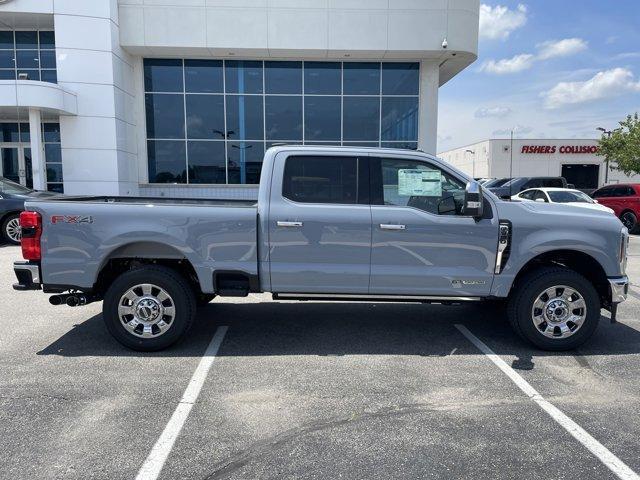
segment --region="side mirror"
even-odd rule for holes
[[[471,181],[467,183],[465,190],[464,204],[462,213],[466,216],[470,216],[478,219],[483,216],[484,199],[481,185],[475,181]]]
[[[546,200],[542,198],[536,198],[535,201],[538,202],[542,203],[546,203]]]

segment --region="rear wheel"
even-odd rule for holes
[[[21,230],[19,218],[19,214],[10,214],[2,223],[2,236],[4,240],[11,244],[15,245],[20,244],[21,240]]]
[[[546,267],[534,271],[519,280],[509,300],[508,309],[509,321],[516,332],[524,339],[545,350],[569,350],[579,346],[592,336],[599,322],[601,305],[598,294],[592,284],[582,276],[575,272],[564,268]]]
[[[638,227],[638,218],[634,213],[630,211],[626,211],[620,216],[620,220],[630,233],[635,233]]]
[[[135,350],[144,351],[152,351],[164,349],[181,339],[187,332],[193,323],[196,307],[195,295],[187,282],[179,273],[166,267],[154,266],[137,269],[123,274],[114,281],[104,297],[103,308],[103,318],[110,333],[122,344]]]

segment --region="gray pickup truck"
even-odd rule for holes
[[[540,348],[554,350],[574,349],[594,333],[604,307],[615,321],[616,306],[627,298],[628,280],[625,272],[628,232],[612,214],[567,205],[502,201],[447,163],[421,152],[373,148],[279,146],[269,149],[264,157],[258,202],[118,197],[65,197],[28,201],[21,217],[23,261],[14,263],[18,290],[40,289],[53,295],[50,303],[75,306],[103,300],[103,321],[116,339],[130,348],[147,351],[166,348],[188,333],[198,305],[209,302],[214,296],[244,296],[256,292],[271,292],[276,300],[311,300],[387,301],[456,304],[462,302],[501,301],[506,304],[508,319],[517,333]]]

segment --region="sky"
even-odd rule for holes
[[[598,138],[600,134],[595,127],[613,128],[629,114],[640,111],[640,0],[531,0],[527,2],[500,0],[480,4],[480,34],[478,60],[440,88],[438,131],[438,152],[444,151],[491,138],[508,138],[512,128],[516,138]]]

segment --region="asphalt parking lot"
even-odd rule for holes
[[[526,394],[455,326],[461,323],[545,399],[573,420],[633,472],[640,473],[640,280],[620,309],[618,325],[603,317],[594,338],[576,352],[553,354],[532,349],[513,334],[498,310],[476,305],[452,307],[405,304],[306,303],[274,303],[267,294],[239,300],[217,299],[201,310],[190,338],[166,352],[143,354],[124,349],[110,337],[102,323],[99,303],[79,308],[51,307],[42,292],[14,292],[11,264],[20,255],[18,247],[0,247],[0,478],[75,478],[126,479],[154,477],[141,469],[152,450],[161,449],[167,456],[158,478],[237,479],[245,478],[362,479],[413,478],[527,478],[606,479],[617,475]],[[222,340],[194,402],[182,398],[214,335]],[[171,446],[157,441],[182,407],[188,413]],[[631,238],[629,274],[633,281],[640,278],[640,238]]]

